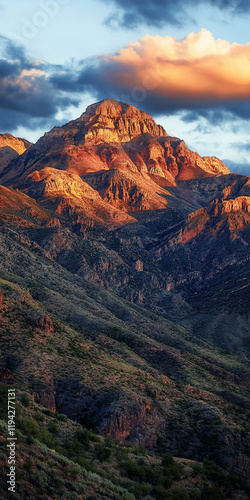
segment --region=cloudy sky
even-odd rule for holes
[[[90,103],[109,97],[131,103],[148,112],[165,127],[168,133],[183,138],[189,147],[203,155],[212,155],[223,159],[232,171],[250,174],[250,37],[249,33],[250,17],[250,0],[91,0],[0,0],[0,133],[7,132],[35,141],[46,131],[79,116]]]

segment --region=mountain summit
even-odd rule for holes
[[[89,106],[80,118],[73,123],[73,125],[80,124],[84,124],[85,130],[85,142],[90,143],[94,140],[95,143],[99,141],[114,142],[119,142],[124,143],[137,138],[143,134],[149,134],[155,137],[162,137],[168,135],[162,126],[156,124],[150,115],[141,111],[135,107],[112,99],[107,99]]]

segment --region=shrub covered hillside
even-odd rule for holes
[[[206,459],[202,462],[176,458],[166,453],[160,443],[157,452],[151,453],[144,447],[130,444],[122,445],[108,437],[104,438],[69,419],[63,414],[55,413],[35,403],[29,394],[18,392],[17,415],[16,422],[18,442],[16,493],[7,494],[5,485],[7,472],[5,439],[7,434],[6,407],[8,385],[2,385],[0,389],[1,399],[1,481],[0,498],[27,499],[45,500],[50,499],[122,499],[132,500],[136,499],[177,500],[226,500],[230,498],[240,500],[247,500],[249,493],[245,483],[234,474],[227,472],[214,463]]]

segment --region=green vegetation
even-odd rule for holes
[[[29,397],[27,393],[22,393],[24,394],[21,394],[20,400],[24,406],[28,407],[30,403]]]
[[[233,475],[229,468],[232,455],[236,458],[246,455],[245,439],[248,426],[246,410],[247,398],[247,359],[233,354],[228,354],[204,341],[191,336],[189,331],[155,313],[128,302],[54,264],[43,256],[32,253],[29,246],[21,244],[10,233],[2,243],[7,256],[10,240],[13,258],[8,267],[1,267],[0,287],[4,297],[0,321],[1,350],[0,361],[3,375],[14,382],[18,394],[17,415],[16,419],[20,450],[20,475],[18,481],[20,498],[36,498],[39,490],[42,499],[56,497],[56,487],[62,490],[65,498],[83,498],[86,491],[89,497],[98,500],[103,491],[103,498],[136,498],[205,500],[211,498],[246,500],[247,494],[242,489],[242,479]],[[0,406],[0,418],[6,421],[6,400]],[[115,435],[120,441],[102,437],[99,433]],[[54,409],[56,404],[59,412],[35,404],[34,400]],[[46,317],[54,324],[51,331],[47,326]],[[6,423],[1,433],[6,436]],[[6,451],[3,445],[1,451],[3,457]],[[35,281],[32,273],[36,269]]]
[[[153,455],[149,457],[147,449],[136,446],[123,447],[109,437],[104,438],[72,422],[66,417],[59,419],[57,414],[45,412],[43,408],[31,401],[27,407],[19,397],[16,423],[19,455],[18,462],[17,487],[18,493],[13,498],[23,498],[32,499],[35,494],[37,500],[53,497],[60,488],[64,491],[63,498],[87,499],[86,492],[97,491],[100,498],[117,499],[121,496],[128,499],[177,500],[211,500],[246,499],[240,479],[233,474],[228,474],[216,464],[206,459],[201,463],[182,461],[169,454]],[[4,403],[7,399],[8,386],[2,385],[0,389],[0,406],[2,410],[0,423],[1,433],[7,436],[7,420]],[[4,476],[7,472],[5,443],[0,441],[0,462],[2,462],[2,485],[4,485]],[[0,494],[6,495],[6,490],[1,485]],[[144,455],[139,455],[139,450]]]

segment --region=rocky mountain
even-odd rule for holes
[[[137,178],[166,185],[175,185],[175,179],[181,180],[224,173],[229,173],[227,167],[219,160],[215,158],[202,158],[196,153],[191,152],[182,140],[169,137],[163,128],[155,123],[149,115],[132,106],[109,99],[88,107],[86,111],[80,118],[69,123],[62,127],[56,127],[46,134],[19,160],[10,164],[3,173],[2,183],[11,183],[25,179],[31,172],[44,168],[45,166],[74,173],[82,177],[88,174],[93,174],[102,170],[137,174]]]
[[[0,134],[0,174],[4,169],[10,162],[12,160],[16,158],[23,153],[28,150],[31,144],[28,140],[16,138],[10,134]]]
[[[4,169],[1,178],[2,185],[12,186],[38,202],[40,206],[52,213],[55,220],[54,226],[42,241],[38,230],[33,236],[46,250],[48,254],[68,269],[112,290],[128,300],[143,305],[159,308],[162,314],[189,325],[193,333],[214,339],[217,344],[236,349],[243,349],[249,328],[247,301],[249,297],[248,273],[249,255],[249,177],[231,173],[219,159],[200,156],[189,150],[183,141],[168,136],[164,129],[156,124],[149,115],[129,105],[109,99],[88,107],[81,117],[61,127],[54,128]],[[99,249],[94,260],[86,257],[83,247],[82,235],[90,247],[94,245]],[[212,325],[205,311],[214,304],[219,320]],[[221,293],[221,284],[230,277],[230,292]],[[235,324],[239,324],[237,341],[232,340]],[[69,231],[67,238],[67,250],[59,243],[65,241],[65,231]],[[238,276],[243,276],[244,287],[238,285]],[[203,320],[196,324],[201,311]]]
[[[231,173],[219,159],[200,156],[189,150],[182,140],[171,137],[147,114],[129,105],[109,99],[88,107],[79,119],[53,129],[15,158],[2,162],[0,178],[1,250],[0,255],[0,305],[2,344],[0,363],[2,380],[28,392],[35,403],[61,413],[102,435],[126,443],[147,447],[151,454],[168,453],[186,460],[211,460],[246,479],[249,468],[249,434],[247,424],[247,393],[250,320],[249,314],[250,177]],[[170,492],[156,493],[151,483],[147,486],[152,498],[181,498]],[[189,483],[187,500],[194,498],[209,499],[217,496],[201,496],[202,487],[192,496]],[[221,490],[219,499],[229,493]],[[247,498],[243,492],[234,498]]]

